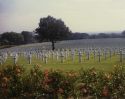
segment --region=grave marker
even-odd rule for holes
[[[64,61],[64,53],[62,52],[60,53],[61,63],[65,62]]]
[[[75,55],[75,51],[73,49],[71,52],[71,57],[73,63],[74,61]]]
[[[80,50],[78,53],[79,61],[80,64],[82,61],[82,52]]]
[[[100,63],[101,59],[101,52],[99,50],[97,56],[98,54],[98,60]]]
[[[28,61],[30,65],[32,61],[32,54],[30,52],[28,55]]]
[[[44,56],[44,61],[46,65],[48,61],[48,57],[46,53]]]

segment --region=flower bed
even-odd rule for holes
[[[124,99],[125,91],[125,72],[123,67],[121,66],[116,66],[112,72],[104,72],[98,71],[94,68],[86,70],[81,69],[79,72],[71,71],[67,72],[59,70],[43,70],[45,71],[40,70],[39,66],[35,66],[27,73],[25,69],[23,67],[19,66],[8,66],[5,68],[0,70],[0,97],[9,99],[15,97],[21,97],[18,99],[26,99],[30,98],[28,99],[40,99],[40,97],[44,97],[46,99],[77,99],[75,98],[82,99],[79,97],[88,97],[93,96],[90,98],[105,99],[122,99],[121,96]]]

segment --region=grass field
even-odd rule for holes
[[[74,70],[76,71],[81,69],[81,68],[85,69],[89,68],[93,68],[93,67],[97,69],[97,70],[110,71],[112,70],[115,65],[123,65],[123,66],[125,65],[125,61],[123,60],[122,64],[120,61],[119,55],[112,56],[110,60],[109,56],[105,61],[104,56],[101,57],[101,61],[99,63],[98,58],[98,56],[95,60],[93,57],[93,55],[91,55],[90,58],[90,60],[85,59],[85,57],[84,55],[81,63],[79,63],[78,56],[75,57],[75,61],[73,63],[70,56],[69,58],[68,56],[67,60],[65,60],[62,64],[59,59],[58,62],[56,59],[52,59],[51,57],[49,58],[47,63],[46,65],[44,61],[41,60],[43,59],[37,59],[34,55],[32,58],[32,62],[33,63],[29,64],[27,59],[21,56],[18,58],[17,65],[20,65],[26,68],[27,68],[27,70],[31,68],[35,65],[39,65],[41,68],[41,69],[45,70],[43,69],[60,69],[66,71],[70,70]],[[6,62],[6,63],[1,66],[12,65],[13,65],[13,59],[10,57],[9,57]]]

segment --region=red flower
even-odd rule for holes
[[[102,95],[105,96],[109,96],[109,90],[107,86],[104,86],[102,91]]]
[[[45,77],[48,76],[49,72],[49,70],[47,68],[44,72]]]
[[[5,83],[9,82],[8,81],[8,78],[7,77],[3,77],[2,81]]]
[[[60,94],[64,93],[64,90],[61,88],[60,87],[58,91]]]

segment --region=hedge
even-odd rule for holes
[[[73,71],[68,71],[68,72],[60,70],[52,70],[54,69],[48,70],[41,70],[39,66],[38,65],[33,67],[29,72],[25,70],[25,68],[15,65],[17,66],[8,66],[0,70],[0,95],[1,99],[50,99],[85,99],[82,97],[90,97],[90,96],[94,99],[102,99],[100,98],[107,99],[121,99],[125,99],[125,72],[123,66],[115,66],[112,72],[97,71],[95,68],[93,68],[86,70],[80,69],[79,72]]]

